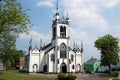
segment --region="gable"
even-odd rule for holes
[[[39,53],[39,50],[37,46],[35,46],[32,51],[31,53]]]
[[[100,63],[100,61],[95,58],[92,58],[90,59],[85,63],[88,64],[94,65],[96,63]]]

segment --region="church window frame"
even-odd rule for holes
[[[66,38],[66,26],[60,26],[60,37],[62,38]]]
[[[51,54],[51,61],[55,61],[55,55],[53,54]]]
[[[66,43],[62,43],[60,46],[60,58],[67,58],[67,51],[66,53],[67,49],[66,51],[67,48],[65,44]]]
[[[71,59],[72,63],[74,60],[74,56],[75,55],[71,54]]]
[[[72,69],[75,69],[74,63],[72,66]]]
[[[53,30],[53,39],[57,38],[56,37],[56,27],[54,27]]]

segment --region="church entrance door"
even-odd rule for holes
[[[67,67],[65,63],[62,63],[60,69],[62,70],[59,70],[63,73],[66,73],[67,71]]]
[[[37,68],[38,68],[37,64],[34,64],[33,67],[33,72],[37,73],[35,72],[37,72]]]

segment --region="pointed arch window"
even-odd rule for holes
[[[56,27],[54,27],[53,30],[53,39],[55,39],[56,35]]]
[[[66,38],[66,27],[64,26],[60,26],[60,37],[62,38]]]
[[[60,46],[60,58],[66,58],[66,46],[63,42]]]
[[[55,61],[55,55],[53,54],[51,54],[51,61]]]
[[[75,55],[71,54],[71,61],[74,61],[74,56]]]

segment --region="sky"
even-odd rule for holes
[[[71,48],[74,42],[76,42],[80,47],[81,43],[82,40],[83,44],[83,49],[84,47],[83,57],[84,61],[85,61],[92,57],[92,56],[96,58],[100,59],[100,51],[96,50],[98,49],[94,47],[94,43],[97,38],[98,40],[98,37],[101,37],[107,34],[111,34],[111,35],[120,39],[120,0],[58,0],[59,10],[60,16],[64,15],[64,17],[66,17],[68,12],[68,15],[70,19],[70,30]],[[33,25],[33,27],[28,30],[29,34],[27,36],[25,33],[19,34],[19,38],[17,40],[16,45],[17,49],[22,50],[28,49],[29,41],[32,36],[33,44],[34,47],[37,42],[37,47],[38,45],[39,47],[41,38],[42,38],[43,42],[44,45],[49,43],[51,42],[52,26],[53,15],[54,15],[56,7],[56,0],[18,0],[22,5],[24,10],[26,9],[30,9],[27,13],[30,17],[30,19]]]

